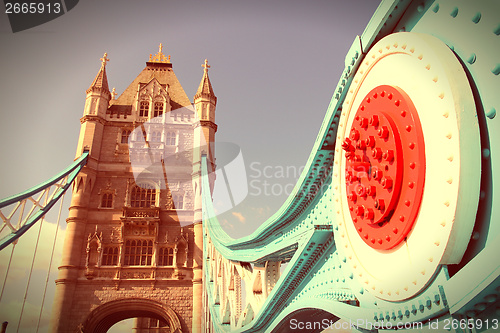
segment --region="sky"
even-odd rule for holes
[[[110,60],[106,67],[109,85],[120,95],[145,66],[150,54],[155,54],[161,42],[164,53],[171,56],[174,71],[191,101],[203,75],[202,64],[207,57],[210,68],[209,75],[217,98],[216,121],[218,125],[216,140],[237,144],[245,161],[249,193],[241,203],[219,217],[227,232],[235,238],[250,234],[279,208],[293,187],[309,155],[344,65],[344,58],[355,37],[362,33],[379,2],[373,0],[249,1],[155,1],[84,0],[63,16],[39,26],[22,32],[12,33],[5,12],[0,13],[0,174],[0,199],[18,193],[52,177],[71,163],[74,159],[85,98],[85,92],[98,72],[104,51]],[[23,297],[29,259],[24,258],[36,240],[36,230],[20,242],[19,257],[14,258],[14,277],[9,277],[7,288],[9,292],[0,304],[0,317],[4,316],[6,308],[15,313]],[[51,275],[41,331],[46,331],[53,293],[54,270]],[[44,251],[35,267],[37,279],[45,280],[46,255]],[[8,256],[4,250],[0,255],[0,280],[2,284]],[[56,215],[47,219],[47,233],[55,232]],[[18,325],[14,314],[9,314],[9,331]],[[64,220],[67,215],[67,204],[63,210],[60,237],[64,234]],[[27,318],[19,331],[33,332]],[[33,301],[27,305],[36,309],[42,301]],[[58,254],[63,241],[59,236],[58,245]],[[51,247],[44,242],[43,248],[48,252]],[[56,256],[54,267],[60,262]]]

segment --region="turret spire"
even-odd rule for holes
[[[107,53],[104,53],[103,57],[101,59],[100,57],[101,63],[101,67],[97,75],[87,91],[88,94],[91,91],[107,92],[109,95],[109,89],[107,77],[105,68],[107,63],[107,62],[111,60],[107,57]]]
[[[204,64],[200,65],[204,68],[204,73],[195,97],[195,99],[203,94],[211,95],[211,96],[215,97],[210,80],[208,74],[208,69],[212,66],[208,65],[208,61],[206,58]]]

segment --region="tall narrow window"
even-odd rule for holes
[[[102,196],[101,204],[101,208],[112,208],[113,196],[113,194],[111,193],[104,193]]]
[[[148,117],[149,115],[149,102],[147,101],[141,101],[140,103],[139,116],[142,117]]]
[[[204,120],[208,119],[208,106],[204,106],[203,108],[202,106],[202,119]]]
[[[130,135],[131,131],[129,130],[123,130],[122,132],[121,139],[121,143],[128,143],[128,139]]]
[[[170,247],[164,247],[159,249],[159,261],[158,265],[161,266],[173,266],[174,253],[174,249]]]
[[[162,115],[163,113],[164,103],[162,102],[155,102],[154,105],[154,117],[157,117]]]
[[[141,186],[136,186],[132,189],[131,198],[131,206],[137,208],[149,208],[156,205],[156,189],[152,186],[148,184],[141,184]]]
[[[116,266],[118,263],[118,247],[104,247],[103,251],[102,260],[102,266]]]
[[[142,266],[151,265],[152,260],[153,246],[153,242],[150,240],[126,240],[125,246],[124,265],[138,265]]]
[[[176,144],[176,134],[173,132],[168,132],[166,138],[166,145],[170,145],[175,146]]]
[[[183,195],[174,195],[173,198],[174,204],[174,208],[177,209],[183,209]]]
[[[152,132],[151,141],[154,142],[160,142],[161,140],[161,132],[158,132],[154,131],[156,132]]]

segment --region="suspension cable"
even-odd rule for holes
[[[41,304],[39,316],[37,324],[36,333],[37,331],[38,333],[41,320],[44,305],[46,294],[47,288],[49,281],[50,277],[50,273],[54,255],[57,239],[58,232],[60,223],[60,219],[63,205],[64,197],[65,199],[65,194],[64,193],[60,200],[61,200],[58,215],[56,227],[53,244],[52,247],[50,259],[48,268],[47,275],[42,298],[42,304]]]
[[[24,309],[28,294],[31,278],[34,266],[36,256],[40,237],[43,223],[45,218],[45,214],[41,219],[40,221],[40,225],[34,251],[33,257],[29,274],[25,293],[22,305],[21,311],[17,328],[16,333],[18,333],[23,315]],[[48,201],[49,191],[46,191],[45,202],[45,207]]]
[[[3,284],[0,295],[0,302],[1,302],[6,284],[10,268],[12,260],[15,247],[17,243],[17,240],[12,243],[12,249],[7,267]]]

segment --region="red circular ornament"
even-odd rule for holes
[[[342,148],[346,153],[346,186],[347,200],[351,216],[356,229],[364,242],[374,249],[385,250],[391,249],[401,243],[411,230],[419,210],[423,192],[425,177],[425,154],[423,134],[417,112],[411,100],[405,92],[397,87],[382,85],[372,90],[365,96],[356,113],[349,135],[342,143]]]

